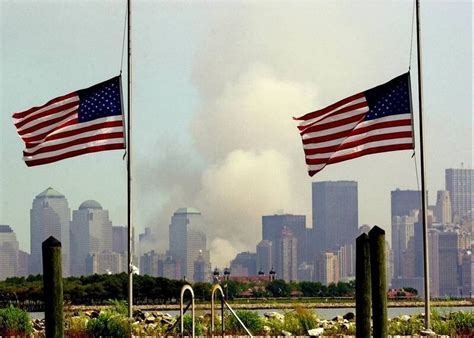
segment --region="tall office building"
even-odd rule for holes
[[[290,230],[293,236],[297,239],[298,243],[297,260],[301,262],[308,260],[307,247],[306,245],[308,240],[306,233],[306,216],[302,215],[282,214],[280,215],[274,215],[262,216],[262,239],[267,240],[272,242],[272,267],[276,268],[277,264],[277,251],[278,244],[281,238],[283,228],[285,227]]]
[[[128,231],[127,227],[119,226],[112,226],[112,251],[122,254],[127,255],[128,249]]]
[[[338,256],[331,252],[326,252],[318,256],[316,263],[316,273],[315,280],[323,284],[328,285],[332,283],[336,283],[340,281]]]
[[[327,181],[325,182],[313,182],[312,187],[313,230],[317,247],[315,253],[322,253],[328,251],[336,250],[340,247],[346,244],[355,244],[355,239],[358,232],[358,195],[357,182],[353,181]]]
[[[258,271],[262,271],[264,274],[268,274],[274,266],[272,264],[272,242],[268,240],[263,240],[257,244],[256,250],[257,258],[256,257],[257,269]]]
[[[297,277],[298,267],[297,250],[298,240],[293,234],[290,228],[285,227],[281,230],[281,234],[276,246],[276,258],[277,256],[276,264],[276,274],[278,279],[282,279],[288,282],[291,281],[297,281],[298,275]]]
[[[414,225],[418,218],[418,213],[412,210],[410,216],[392,216],[392,233],[391,240],[392,244],[393,270],[393,274],[395,278],[405,277],[402,272],[402,268],[405,264],[404,256],[407,250],[409,241],[413,238],[414,234]]]
[[[434,213],[436,223],[440,223],[444,225],[451,224],[452,220],[452,212],[451,201],[449,191],[445,190],[437,191],[437,199],[435,208]]]
[[[200,211],[193,208],[180,208],[173,214],[169,228],[169,253],[178,264],[174,265],[182,268],[181,275],[187,279],[192,281],[194,277],[194,263],[201,255],[208,266],[210,263],[210,256],[207,247],[207,238],[203,231],[204,225]]]
[[[454,231],[443,231],[438,234],[439,258],[439,296],[451,296],[453,297],[458,296],[459,290],[459,276],[458,272],[459,266],[458,267],[459,255],[459,234]]]
[[[472,298],[474,291],[474,255],[471,250],[465,251],[462,257],[461,274],[461,288],[462,296]]]
[[[34,198],[30,212],[30,244],[31,252],[29,264],[29,274],[42,274],[43,270],[42,261],[42,242],[49,237],[53,236],[62,243],[62,268],[63,276],[70,276],[70,232],[69,228],[70,218],[70,211],[67,200],[64,195],[56,191],[52,188],[48,188]]]
[[[416,190],[404,190],[396,189],[395,191],[391,191],[391,217],[400,216],[406,216],[410,215],[411,211],[415,209],[420,211],[421,205],[421,198],[420,191]]]
[[[0,225],[0,280],[3,280],[9,277],[13,277],[17,275],[18,269],[18,258],[19,244],[17,240],[16,235],[13,231],[11,227],[7,225]]]
[[[235,258],[231,261],[230,266],[230,271],[233,276],[253,276],[257,275],[257,254],[253,253],[246,251],[248,252],[242,252],[237,254]]]
[[[166,255],[157,253],[153,250],[146,253],[140,257],[140,275],[147,275],[157,277],[163,277],[163,263],[166,259]]]
[[[109,219],[109,212],[103,209],[99,203],[93,200],[89,200],[84,202],[80,205],[78,210],[74,210],[71,225],[71,261],[72,265],[71,270],[72,275],[77,276],[84,275],[89,272],[94,271],[100,271],[100,268],[94,269],[88,271],[86,262],[89,256],[95,255],[94,258],[103,253],[112,253],[112,223]],[[109,270],[114,273],[119,271],[112,270],[112,265],[110,268],[106,267],[102,270]],[[108,261],[112,261],[112,258],[108,257],[103,260],[104,262]]]
[[[461,219],[466,219],[471,222],[474,218],[473,214],[474,206],[474,169],[445,169],[446,190],[449,190],[452,206],[453,222],[459,223]]]

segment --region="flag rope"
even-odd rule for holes
[[[125,42],[127,30],[127,26],[128,14],[127,1],[125,6],[124,25],[123,31],[122,46],[121,56],[120,71],[120,75],[122,74],[123,66],[124,55],[125,47]]]

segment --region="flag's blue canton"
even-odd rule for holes
[[[120,76],[93,86],[89,88],[78,91],[80,102],[78,114],[78,118],[79,122],[85,122],[109,116],[121,115],[122,113],[121,95],[120,88]]]
[[[366,97],[369,108],[369,112],[365,115],[365,120],[371,120],[391,115],[411,113],[411,108],[409,90],[409,73],[406,73],[384,84],[368,90],[364,93]]]

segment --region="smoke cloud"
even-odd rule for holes
[[[189,126],[192,145],[191,153],[176,148],[166,153],[155,170],[159,181],[156,188],[164,198],[157,203],[156,212],[148,221],[166,230],[173,212],[179,207],[186,206],[199,208],[204,217],[213,266],[225,267],[238,251],[255,251],[255,246],[261,238],[261,217],[283,209],[289,213],[311,215],[309,197],[311,188],[307,178],[301,141],[292,117],[301,115],[332,101],[334,97],[320,91],[324,89],[330,92],[349,77],[359,77],[356,90],[343,85],[348,95],[377,83],[369,74],[372,69],[392,68],[396,74],[401,65],[394,63],[387,65],[381,48],[373,45],[370,50],[360,46],[369,45],[374,33],[383,37],[384,29],[391,30],[390,7],[378,12],[388,24],[378,28],[377,32],[367,32],[370,22],[364,26],[354,19],[359,10],[366,11],[368,6],[342,9],[322,2],[300,3],[290,6],[279,4],[226,3],[226,7],[216,2],[213,11],[206,12],[211,30],[199,44],[200,48],[196,51],[193,78],[201,102],[194,114]],[[334,22],[345,22],[349,43],[335,43],[335,36],[341,37],[341,32],[335,32]],[[346,69],[352,58],[360,60],[370,60],[367,65]],[[393,48],[394,53],[406,54],[405,49]],[[156,195],[157,190],[152,186],[145,189]],[[189,158],[199,158],[195,163],[189,163]],[[384,65],[375,66],[373,60],[377,60]],[[339,90],[337,99],[346,94]],[[319,95],[328,99],[321,103]],[[168,163],[176,163],[173,168],[168,167]],[[317,87],[315,83],[325,83]]]

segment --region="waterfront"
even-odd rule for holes
[[[328,320],[337,316],[341,316],[349,312],[355,312],[355,307],[329,307],[327,308],[314,308],[313,310],[319,318]],[[393,318],[402,315],[407,315],[420,314],[424,312],[424,307],[388,307],[388,317]],[[474,306],[437,306],[431,308],[441,314],[447,314],[452,312],[465,311],[474,312]],[[291,307],[286,309],[279,308],[270,308],[266,309],[253,309],[261,315],[267,312],[273,312],[282,313],[292,311]],[[44,319],[44,312],[29,312],[32,319]],[[177,309],[161,310],[173,316],[179,315],[179,308]],[[195,311],[199,314],[210,312],[210,305],[205,308],[200,307]]]

